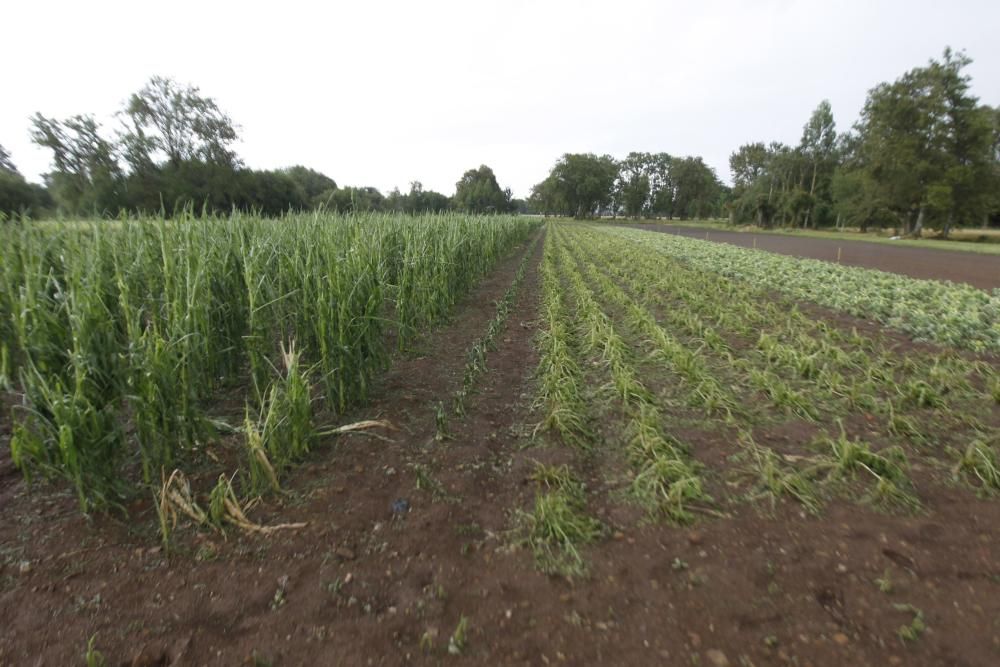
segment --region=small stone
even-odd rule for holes
[[[619,541],[624,539],[625,537],[624,533],[620,531],[616,531],[613,536],[614,539]]]
[[[353,550],[346,546],[339,546],[335,551],[335,555],[342,560],[348,561],[352,561],[356,558],[356,554]]]
[[[692,545],[696,546],[702,544],[704,537],[702,533],[698,531],[691,531],[687,536],[688,542]]]
[[[347,584],[351,583],[353,579],[353,574],[351,573],[347,573],[344,578],[344,583]]]
[[[706,656],[710,663],[716,667],[729,667],[731,663],[729,661],[726,655],[721,650],[715,649],[706,650]]]
[[[392,512],[397,515],[403,515],[409,512],[410,508],[410,504],[408,500],[404,498],[401,498],[394,501],[392,505]]]
[[[18,568],[19,574],[24,575],[30,573],[32,569],[31,563],[28,561],[20,561]]]
[[[894,666],[903,665],[903,660],[899,656],[893,655],[888,658],[889,664]]]
[[[850,641],[846,634],[842,633],[835,633],[833,636],[833,641],[840,645],[845,645]]]
[[[848,570],[847,566],[841,563],[836,566],[836,569],[837,573],[842,574],[846,573]]]

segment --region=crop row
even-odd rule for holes
[[[1000,288],[991,293],[966,285],[941,281],[921,280],[875,270],[852,267],[816,260],[802,259],[666,234],[638,233],[617,228],[601,230],[606,234],[624,239],[660,254],[715,273],[787,294],[795,298],[846,311],[853,315],[873,319],[909,334],[917,340],[931,341],[979,351],[1000,352]]]
[[[813,481],[834,482],[863,472],[874,480],[868,499],[895,506],[916,506],[916,497],[905,475],[906,457],[899,445],[883,444],[881,451],[847,437],[838,421],[853,416],[868,416],[859,424],[866,432],[881,424],[879,442],[917,445],[917,453],[951,457],[953,473],[986,491],[994,490],[997,429],[990,425],[997,409],[996,368],[984,361],[971,361],[949,350],[916,352],[902,356],[882,339],[840,329],[820,319],[812,319],[745,282],[710,276],[682,261],[665,261],[635,244],[590,228],[565,226],[558,237],[570,249],[588,282],[601,298],[596,307],[626,325],[627,338],[615,344],[620,349],[643,347],[648,351],[642,376],[659,370],[678,380],[666,390],[687,394],[689,404],[726,419],[718,427],[735,426],[741,434],[738,460],[756,470],[756,476],[767,489],[802,490]],[[752,433],[761,419],[774,419],[773,408],[816,423],[821,435],[806,446],[816,453],[792,458],[808,463],[798,472],[779,455],[753,441]],[[867,466],[855,464],[858,459],[870,460]],[[773,411],[759,409],[769,403]]]
[[[901,415],[930,407],[939,413],[950,413],[976,402],[987,413],[996,402],[996,370],[984,362],[971,362],[950,351],[901,355],[878,340],[831,327],[821,320],[809,319],[793,307],[781,309],[742,282],[733,283],[721,278],[709,284],[701,273],[692,271],[682,263],[670,264],[670,271],[662,271],[663,264],[629,244],[588,233],[578,232],[587,254],[600,256],[606,270],[661,315],[673,331],[685,334],[688,345],[709,350],[719,357],[715,372],[730,371],[728,380],[765,393],[774,403],[812,421],[824,413],[863,410],[885,416],[889,430],[916,432],[912,420]],[[733,378],[732,370],[740,371],[743,378]],[[721,326],[706,324],[702,316]]]
[[[274,381],[285,379],[283,352],[292,347],[329,411],[337,415],[367,397],[373,376],[386,365],[393,343],[404,347],[418,332],[447,315],[457,298],[538,225],[518,218],[350,216],[318,215],[290,216],[276,222],[237,214],[225,219],[134,220],[69,227],[7,226],[0,247],[0,379],[22,395],[13,445],[21,469],[70,477],[85,509],[115,503],[129,490],[128,472],[137,466],[147,484],[156,481],[159,472],[198,452],[215,427],[207,412],[220,390],[249,388],[249,414],[267,414]]]
[[[620,402],[625,422],[626,454],[634,473],[627,492],[651,512],[681,523],[693,520],[692,505],[707,500],[697,463],[691,458],[689,448],[664,429],[662,412],[655,395],[643,384],[636,369],[633,349],[622,337],[584,278],[580,258],[570,253],[561,230],[556,235],[556,243],[567,291],[575,304],[575,322],[583,342],[583,352],[600,359],[608,377],[607,386]]]

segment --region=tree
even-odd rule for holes
[[[619,193],[620,203],[626,215],[630,217],[637,218],[647,210],[650,204],[651,188],[651,173],[653,166],[653,157],[650,153],[630,152],[619,164],[619,174],[615,189]]]
[[[962,72],[972,62],[966,55],[946,49],[941,61],[931,60],[926,67],[913,69],[891,84],[883,83],[870,91],[857,126],[859,166],[869,172],[883,200],[907,233],[919,236],[925,225],[938,225],[945,236],[956,222],[978,220],[989,207],[992,164],[992,138],[990,115],[969,92],[969,77]]]
[[[453,198],[454,207],[459,210],[475,213],[497,213],[508,212],[511,207],[511,190],[501,188],[492,169],[484,164],[477,169],[467,170],[456,184],[456,192]]]
[[[7,217],[21,214],[34,215],[52,206],[51,198],[46,190],[39,185],[28,183],[19,172],[13,162],[10,155],[2,145],[0,145],[0,221]]]
[[[99,211],[117,211],[120,205],[122,173],[117,161],[115,148],[112,143],[101,136],[99,123],[90,115],[77,115],[63,121],[47,118],[37,112],[32,118],[32,140],[37,144],[52,151],[54,170],[45,177],[57,204],[65,210],[75,213]]]
[[[418,181],[413,181],[409,192],[404,198],[403,210],[412,214],[431,212],[441,212],[449,209],[451,205],[451,199],[440,193],[433,191],[424,189],[422,183]]]
[[[3,145],[0,145],[0,172],[6,172],[14,174],[18,174],[19,172],[12,161],[10,153],[5,149]]]
[[[300,165],[297,165],[280,170],[293,180],[302,190],[305,196],[312,206],[319,203],[318,198],[329,190],[335,190],[337,186],[336,181],[322,173]]]
[[[322,202],[327,209],[346,213],[351,212],[362,212],[383,210],[385,198],[375,187],[345,187],[322,195],[327,198]]]
[[[546,179],[532,187],[529,199],[529,203],[532,210],[546,215],[563,214],[569,210],[569,206],[564,197],[556,178],[551,174]]]
[[[815,226],[816,216],[817,183],[820,182],[820,189],[828,200],[829,182],[836,164],[837,136],[830,102],[824,99],[813,113],[803,129],[803,134],[799,149],[811,166],[811,176],[809,190],[808,210],[806,210],[803,226]]]
[[[671,167],[671,176],[674,186],[673,212],[683,218],[693,218],[698,219],[719,215],[723,189],[713,169],[707,166],[701,157],[688,157],[674,160]]]
[[[764,175],[769,158],[768,150],[764,143],[759,142],[743,145],[730,156],[729,162],[734,184],[737,188],[748,188]]]
[[[237,139],[237,129],[233,122],[218,106],[212,98],[202,96],[198,87],[181,85],[169,78],[154,76],[141,90],[131,96],[121,116],[126,127],[121,137],[124,157],[135,170],[143,171],[160,162],[161,158],[176,166],[185,161],[199,160],[210,163],[237,166],[240,161],[230,147]]]
[[[663,152],[648,155],[646,167],[650,183],[649,212],[655,216],[663,216],[669,219],[673,216],[674,200],[676,188],[672,173],[673,157]]]
[[[599,156],[592,154],[565,154],[553,168],[547,180],[536,187],[545,201],[560,212],[574,215],[579,218],[590,217],[611,203],[613,190],[618,174],[618,165],[610,155]]]

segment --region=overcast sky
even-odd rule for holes
[[[36,111],[58,118],[91,111],[113,129],[112,113],[154,73],[197,85],[243,126],[237,151],[251,168],[272,168],[301,164],[323,171],[342,185],[373,185],[385,191],[418,179],[427,188],[451,194],[462,172],[485,162],[517,196],[526,196],[563,152],[608,153],[620,157],[633,150],[702,156],[728,182],[728,155],[743,142],[777,140],[797,144],[803,123],[822,98],[830,99],[839,130],[853,124],[869,88],[939,55],[947,44],[972,56],[973,91],[985,103],[1000,105],[1000,1],[707,1],[571,0],[283,2],[184,0],[138,2],[7,0],[2,10],[4,63],[0,76],[0,140],[24,174],[34,181],[49,168],[49,155],[29,142],[29,116]]]

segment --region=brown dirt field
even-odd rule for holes
[[[966,283],[981,289],[1000,288],[1000,256],[978,254],[959,251],[917,248],[910,246],[893,247],[886,244],[860,241],[842,241],[829,239],[723,231],[714,229],[648,224],[624,225],[645,230],[705,239],[708,232],[708,240],[727,243],[744,247],[753,247],[755,239],[758,249],[792,256],[830,261],[837,261],[838,248],[842,249],[840,263],[907,275],[917,278],[947,280]]]
[[[264,523],[306,521],[306,528],[265,537],[180,530],[176,549],[168,558],[158,545],[152,511],[138,506],[130,522],[103,516],[85,519],[63,487],[28,489],[13,468],[4,445],[0,467],[0,665],[78,665],[91,635],[111,665],[396,665],[419,664],[506,665],[1000,665],[1000,505],[961,488],[925,483],[931,473],[914,473],[926,508],[916,516],[893,516],[845,501],[832,501],[818,518],[783,503],[772,516],[744,503],[721,507],[725,518],[707,518],[688,528],[645,522],[604,491],[617,456],[600,449],[589,458],[531,440],[539,287],[539,243],[508,325],[462,418],[449,417],[449,440],[436,441],[435,407],[461,385],[466,349],[483,331],[521,258],[508,259],[461,304],[452,321],[427,337],[419,354],[398,358],[380,382],[374,403],[351,418],[386,418],[397,427],[388,441],[360,435],[331,442],[291,475],[285,499],[269,499],[252,517]],[[535,492],[528,478],[535,460],[560,461],[569,457],[584,469],[594,511],[608,527],[608,537],[585,550],[590,576],[574,582],[541,574],[511,533],[516,509],[529,509]],[[896,632],[914,617],[893,603],[922,609],[928,629],[917,642],[903,643]],[[731,448],[731,433],[721,428],[696,443],[711,458]],[[464,615],[468,620],[467,643],[459,655],[448,655],[448,638]],[[415,465],[441,483],[436,491],[416,488]],[[771,444],[804,439],[803,428],[774,432]],[[874,581],[889,572],[893,591],[881,592]],[[392,504],[405,497],[410,511],[393,515]]]

